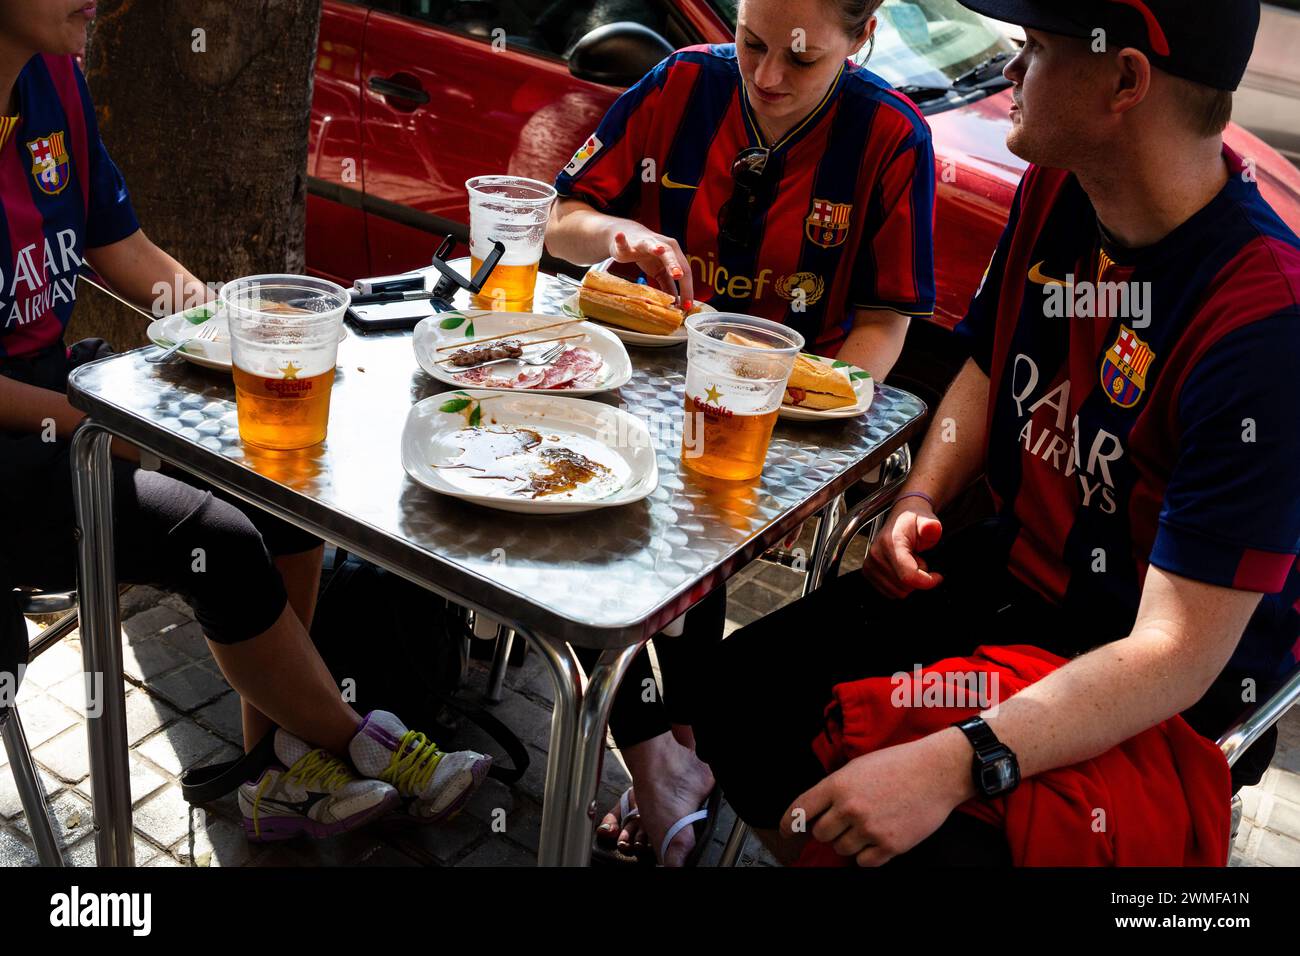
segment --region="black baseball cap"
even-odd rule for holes
[[[1091,39],[1097,27],[1105,30],[1108,48],[1134,47],[1143,51],[1155,66],[1169,73],[1222,90],[1235,91],[1243,77],[1252,51],[1260,18],[1260,0],[959,0],[965,7],[992,18],[1049,33]]]

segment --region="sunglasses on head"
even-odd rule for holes
[[[719,220],[720,237],[742,247],[749,247],[753,238],[753,222],[757,208],[759,192],[764,181],[770,150],[764,147],[748,147],[739,152],[732,163],[733,193],[720,211]]]

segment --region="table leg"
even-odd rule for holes
[[[585,866],[589,861],[593,818],[592,811],[604,749],[608,716],[615,692],[641,644],[603,651],[590,677],[586,680],[571,648],[563,641],[531,635],[516,628],[517,633],[525,635],[547,661],[556,690],[548,755],[538,862],[541,866]]]
[[[77,526],[79,623],[88,693],[87,708],[88,754],[97,857],[99,866],[134,866],[128,748],[123,685],[123,672],[113,535],[112,476],[109,434],[87,419],[75,432],[71,447],[74,503]],[[89,692],[98,683],[98,711]]]

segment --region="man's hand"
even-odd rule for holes
[[[871,546],[863,566],[863,574],[885,596],[897,599],[905,597],[914,590],[929,590],[942,582],[942,575],[930,571],[921,554],[937,545],[942,535],[942,524],[924,498],[908,497],[896,504]]]
[[[794,838],[800,833],[796,825],[803,821],[807,833],[819,842],[830,844],[838,855],[855,858],[861,866],[878,866],[907,851],[937,830],[956,806],[970,797],[970,746],[955,728],[905,744],[894,746],[857,757],[798,797],[788,809],[780,825],[783,836]]]
[[[681,308],[686,311],[693,307],[693,280],[688,261],[676,240],[656,233],[636,223],[616,221],[610,243],[610,255],[619,263],[635,263],[647,277],[663,291],[679,296]]]

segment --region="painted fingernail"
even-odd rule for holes
[[[680,279],[683,275],[683,271],[679,268],[677,268],[672,270],[671,274],[674,279]]]
[[[662,254],[666,251],[666,247],[662,245],[656,247],[655,254]]]

